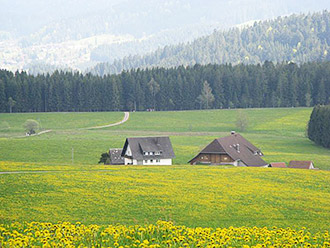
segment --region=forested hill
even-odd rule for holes
[[[255,22],[253,26],[242,28],[234,28],[227,31],[214,31],[211,35],[200,38],[190,43],[166,47],[144,56],[130,56],[123,59],[114,61],[114,63],[102,63],[98,65],[90,70],[93,74],[101,75],[117,73],[131,68],[162,67],[170,67],[182,65],[206,64],[213,63],[218,64],[229,63],[236,64],[240,63],[253,64],[261,63],[265,61],[279,62],[286,61],[291,61],[297,63],[301,63],[311,61],[330,61],[330,12],[324,11],[321,13],[297,15],[292,15],[288,17],[279,17],[275,20],[260,22]],[[106,51],[104,55],[107,56]]]
[[[57,71],[51,75],[30,76],[24,72],[14,74],[8,71],[0,70],[0,112],[18,112],[51,111],[107,111],[130,110],[144,110],[151,108],[158,110],[188,110],[204,108],[217,108],[280,107],[312,106],[318,104],[327,104],[330,100],[330,62],[316,62],[298,65],[283,63],[275,65],[271,62],[266,62],[262,65],[199,65],[186,68],[182,66],[170,69],[156,68],[143,70],[139,69],[115,75],[109,75],[104,77]]]

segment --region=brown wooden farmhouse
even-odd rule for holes
[[[223,164],[231,164],[235,166],[245,166],[264,167],[268,167],[268,164],[263,160],[261,158],[263,155],[261,151],[256,147],[244,138],[238,133],[232,132],[230,136],[219,138],[214,140],[202,150],[199,154],[188,162],[193,165],[198,164],[220,165]]]

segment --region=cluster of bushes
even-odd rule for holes
[[[311,115],[310,120],[308,126],[308,135],[309,139],[315,142],[315,143],[327,148],[330,148],[330,105],[324,106],[318,105],[316,106],[315,106]]]

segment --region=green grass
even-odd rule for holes
[[[49,129],[56,130],[62,130],[82,128],[105,125],[119,121],[123,118],[123,113],[119,112],[83,112],[79,113],[71,112],[66,112],[62,113],[15,113],[11,114],[3,113],[0,114],[0,137],[7,137],[14,134],[19,135],[24,135],[24,130],[23,125],[27,119],[33,119],[38,121],[41,127],[41,129],[45,130]]]
[[[238,111],[242,111],[248,116],[249,122],[249,126],[246,132],[261,133],[268,133],[285,135],[289,134],[294,135],[298,133],[304,133],[312,110],[311,108],[279,108],[275,109],[266,109],[222,110],[187,111],[169,112],[139,112],[131,113],[130,121],[123,126],[118,126],[114,129],[123,130],[165,131],[168,132],[229,132],[235,128],[235,124]]]
[[[74,162],[77,166],[86,165],[96,165],[101,153],[106,151],[111,147],[122,147],[126,137],[137,136],[162,135],[170,135],[176,156],[174,164],[185,164],[204,147],[214,139],[223,136],[228,135],[231,130],[235,130],[235,125],[237,110],[211,110],[206,111],[158,112],[138,112],[132,113],[128,122],[119,126],[95,130],[80,130],[74,127],[85,127],[104,124],[118,121],[123,117],[123,113],[37,113],[45,129],[53,129],[54,132],[35,137],[19,138],[13,138],[18,134],[4,131],[0,132],[3,136],[0,140],[0,161],[33,163],[33,168],[36,168],[35,163],[46,165],[52,165],[55,170],[58,165],[71,164],[71,152],[74,147]],[[316,145],[305,137],[305,130],[312,108],[285,108],[283,109],[246,109],[241,111],[245,112],[249,120],[249,127],[242,134],[255,145],[261,148],[265,155],[264,159],[268,162],[283,161],[287,163],[291,160],[313,160],[316,166],[321,169],[330,169],[330,151],[326,149]],[[26,118],[33,118],[33,114],[2,114],[0,120],[9,122],[17,132]],[[12,166],[2,164],[0,170],[11,170],[17,168]],[[63,122],[68,116],[71,121]]]
[[[177,224],[183,224],[193,227],[198,226],[211,227],[248,226],[306,227],[312,230],[324,230],[329,228],[330,214],[329,189],[330,173],[326,171],[317,171],[267,168],[228,168],[201,166],[147,166],[110,166],[107,171],[76,171],[30,174],[0,175],[0,200],[2,204],[0,210],[0,222],[8,223],[14,221],[40,221],[49,222],[68,221],[73,222],[80,221],[86,224],[115,224],[154,223],[158,220],[173,220]]]

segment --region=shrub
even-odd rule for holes
[[[101,163],[106,164],[110,164],[110,156],[109,152],[105,152],[107,153],[102,153],[100,159],[98,163],[100,164]]]
[[[28,134],[35,134],[36,132],[39,128],[39,123],[35,120],[32,119],[28,119],[23,125],[23,126]]]

